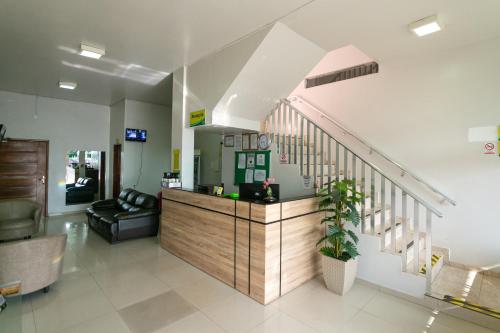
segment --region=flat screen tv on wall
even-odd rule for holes
[[[128,141],[146,142],[147,138],[147,131],[142,129],[136,129],[126,128],[125,135],[125,140]]]

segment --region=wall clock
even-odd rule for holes
[[[260,150],[267,150],[270,146],[270,140],[268,135],[266,134],[260,134],[258,140],[258,145]]]

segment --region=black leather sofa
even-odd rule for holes
[[[85,203],[94,201],[94,197],[98,190],[98,184],[96,179],[87,177],[78,178],[77,182],[73,184],[66,184],[66,204],[70,204]]]
[[[86,211],[89,227],[111,243],[114,243],[129,239],[152,236],[156,236],[158,231],[160,214],[158,209],[156,197],[136,191],[132,189],[125,189],[120,194],[118,199],[111,199],[94,202]]]

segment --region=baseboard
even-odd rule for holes
[[[48,214],[48,217],[64,216],[67,215],[74,215],[83,213],[87,210],[84,209],[83,210],[79,210],[64,212],[52,212]]]

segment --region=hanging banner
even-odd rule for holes
[[[206,111],[205,109],[201,109],[196,111],[190,112],[190,117],[189,121],[190,127],[194,127],[198,126],[205,125],[205,119]]]
[[[179,172],[180,170],[180,149],[174,149],[173,152],[173,172]]]

